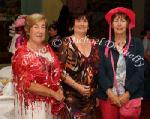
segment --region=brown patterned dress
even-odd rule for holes
[[[92,44],[92,46],[90,54],[88,57],[86,57],[79,51],[77,47],[73,41],[71,36],[66,38],[65,38],[62,43],[62,46],[59,53],[60,60],[62,61],[63,73],[65,75],[69,75],[72,79],[81,84],[90,86],[91,90],[91,96],[89,97],[84,96],[68,85],[67,84],[63,84],[64,91],[66,99],[66,102],[67,106],[71,108],[71,114],[76,115],[76,114],[83,115],[88,115],[94,113],[91,111],[94,111],[96,104],[96,100],[95,93],[97,88],[96,81],[97,83],[98,73],[99,60],[99,55],[98,48],[94,41],[94,39],[89,39],[89,43],[90,41]]]

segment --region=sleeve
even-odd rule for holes
[[[54,73],[54,77],[52,78],[55,78],[55,82],[59,82],[60,80],[60,76],[62,72],[62,70],[60,66],[60,61],[59,61],[57,56],[54,52],[52,48],[49,46],[50,52],[51,56],[52,55],[54,62],[53,67],[54,65],[54,69],[51,73],[53,72]]]
[[[137,40],[135,45],[137,46],[135,48],[136,52],[136,56],[138,56],[138,61],[137,59],[134,63],[133,61],[134,65],[134,69],[135,69],[134,73],[130,74],[133,75],[127,79],[125,86],[126,91],[130,91],[129,92],[131,96],[138,90],[142,87],[143,87],[144,83],[144,51],[142,43],[138,40]]]
[[[67,56],[67,50],[68,46],[67,39],[64,39],[62,42],[62,44],[59,50],[59,57],[60,61],[64,64],[66,62]]]
[[[13,80],[15,84],[18,88],[18,89],[23,91],[29,88],[31,83],[34,80],[34,76],[32,72],[31,74],[30,65],[30,56],[20,52],[16,52],[12,59],[12,63],[13,77],[14,75]]]
[[[59,50],[59,59],[61,62],[61,67],[63,70],[62,69],[63,73],[64,76],[69,75],[66,71],[66,67],[65,69],[67,63],[68,51],[68,46],[69,42],[67,38],[66,37],[63,41],[61,46]]]
[[[100,54],[100,59],[99,70],[100,68],[99,72],[100,70],[98,82],[100,87],[101,87],[100,90],[101,88],[104,92],[108,91],[106,90],[113,87],[113,84],[109,78],[108,73],[107,67],[106,66],[106,62],[105,49],[104,45],[101,45],[99,48],[100,52],[99,50]]]

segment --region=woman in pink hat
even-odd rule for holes
[[[12,39],[11,44],[9,49],[9,53],[10,52],[14,54],[17,48],[23,44],[24,41],[25,43],[26,35],[24,28],[25,22],[27,15],[21,15],[19,16],[18,17],[12,25],[11,27],[10,25],[11,30],[10,31],[10,37],[12,34]]]
[[[140,115],[141,109],[141,101],[143,93],[144,70],[143,47],[141,42],[137,38],[131,37],[131,29],[135,27],[135,15],[133,11],[129,9],[122,7],[118,7],[111,10],[106,14],[105,18],[109,25],[109,40],[105,41],[100,47],[100,68],[99,89],[98,96],[100,100],[99,99],[102,115],[102,119],[138,119]],[[113,33],[113,37],[111,37],[112,35]]]

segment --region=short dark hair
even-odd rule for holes
[[[57,22],[54,22],[48,26],[48,30],[52,29],[51,28],[55,30],[59,29],[58,28]]]
[[[82,19],[84,16],[86,18],[89,24],[90,24],[90,16],[87,12],[83,12],[81,13],[77,13],[72,15],[70,23],[70,26],[73,27],[76,19]]]

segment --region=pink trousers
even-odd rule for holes
[[[112,105],[110,101],[106,100],[108,101],[104,100],[99,100],[99,104],[101,111],[102,115],[102,119],[139,119],[139,117],[129,118],[124,117],[119,114],[119,109],[116,105]]]

